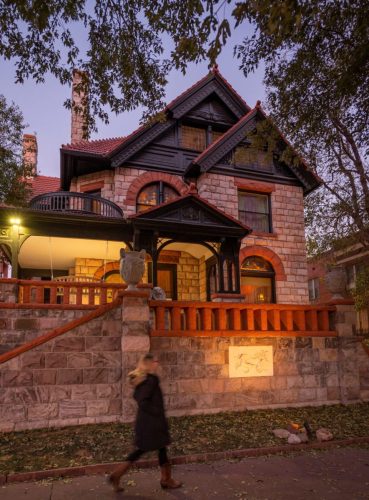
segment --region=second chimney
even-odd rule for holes
[[[38,148],[37,139],[36,135],[32,134],[23,134],[23,162],[27,165],[28,173],[27,177],[32,177],[37,175],[37,164]]]
[[[87,90],[86,92],[87,78],[86,73],[76,69],[73,70],[72,93],[71,122],[71,143],[75,143],[88,138],[88,122],[87,124],[88,111]]]

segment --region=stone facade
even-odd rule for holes
[[[276,299],[277,303],[293,303],[304,304],[308,303],[307,266],[304,226],[304,205],[302,188],[294,186],[256,181],[208,172],[200,176],[197,182],[198,193],[203,198],[233,217],[238,218],[238,194],[239,190],[270,194],[273,233],[262,233],[254,232],[243,241],[240,258],[241,262],[245,256],[243,252],[253,250],[253,254],[261,256],[271,262],[275,270]],[[124,167],[112,172],[107,171],[88,175],[76,179],[73,184],[73,189],[79,191],[99,180],[103,181],[102,196],[114,202],[122,208],[125,216],[133,215],[136,211],[136,198],[140,190],[144,185],[161,180],[173,186],[181,195],[186,192],[187,186],[181,177],[159,172],[148,172],[144,170],[130,167]],[[206,300],[206,287],[202,285],[197,292],[194,288],[199,285],[191,285],[192,292],[187,285],[182,291],[179,277],[178,284],[179,296],[185,300]],[[205,270],[203,266],[202,277],[196,279],[203,280]],[[178,275],[183,272],[178,268]]]
[[[256,255],[260,255],[275,264],[270,256],[275,255],[281,261],[283,268],[283,273],[276,273],[276,295],[277,303],[308,303],[307,270],[307,265],[304,226],[304,211],[303,192],[301,187],[278,184],[274,184],[217,174],[207,173],[201,176],[198,181],[198,191],[200,196],[234,217],[238,218],[238,190],[266,193],[270,193],[273,233],[253,233],[243,240],[242,248],[254,247]],[[270,252],[258,252],[258,250],[266,249]]]

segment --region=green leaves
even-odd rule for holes
[[[18,206],[26,204],[29,188],[25,177],[32,175],[32,167],[24,163],[22,152],[22,145],[23,131],[25,127],[22,114],[20,110],[14,103],[8,104],[4,96],[0,95],[0,202]]]

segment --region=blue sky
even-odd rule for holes
[[[63,106],[63,102],[70,96],[70,87],[61,85],[51,74],[44,84],[37,84],[30,80],[21,85],[14,83],[15,71],[13,62],[0,60],[0,93],[4,95],[8,101],[14,101],[21,109],[28,127],[25,132],[37,134],[38,144],[38,169],[40,174],[44,175],[59,176],[59,149],[61,144],[70,142],[70,111]],[[220,71],[236,90],[245,100],[252,107],[259,98],[262,102],[265,98],[265,90],[262,82],[263,76],[263,68],[259,68],[256,72],[246,78],[238,67],[240,62],[233,57],[233,45],[242,40],[244,28],[240,28],[233,36],[219,58],[218,63]],[[137,127],[142,114],[142,108],[134,111],[125,113],[120,115],[110,114],[108,126],[98,121],[98,132],[93,134],[91,139],[121,136],[127,135]],[[207,62],[196,65],[191,64],[185,76],[178,72],[172,72],[166,89],[167,103],[205,75],[208,71]]]

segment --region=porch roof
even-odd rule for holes
[[[191,186],[189,193],[140,213],[129,216],[134,228],[152,230],[158,232],[159,236],[169,237],[179,240],[188,241],[202,239],[207,239],[213,241],[220,241],[225,238],[229,237],[233,237],[241,239],[251,233],[252,229],[231,216],[222,211],[199,196],[194,186]]]

